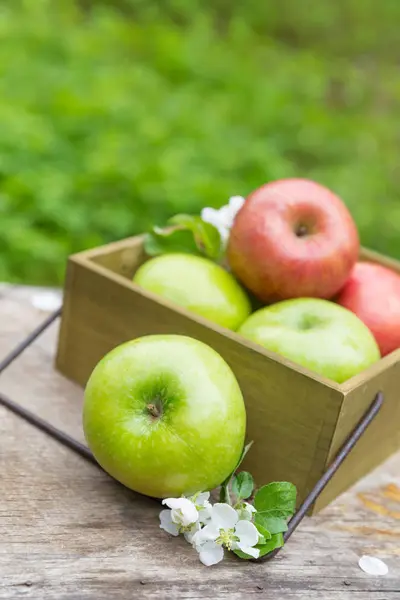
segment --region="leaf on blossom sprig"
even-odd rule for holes
[[[151,232],[147,233],[145,237],[144,246],[146,253],[151,256],[175,252],[179,252],[209,257],[212,260],[219,260],[223,252],[223,242],[219,231],[215,226],[202,220],[201,216],[178,214],[169,219],[166,228],[154,227]]]
[[[260,543],[255,546],[256,549],[259,550],[259,558],[268,554],[274,550],[283,546],[284,544],[283,535],[284,534],[281,533],[272,535],[270,539],[265,541],[266,542],[262,544]],[[255,559],[251,556],[246,554],[240,550],[234,550],[234,553],[239,557],[243,559],[248,559],[246,560]]]
[[[254,521],[256,525],[266,529],[274,535],[287,531],[287,519],[291,517],[295,511],[297,491],[295,486],[288,482],[273,482],[260,488],[254,498],[254,505],[257,511],[255,514]]]
[[[232,487],[232,492],[237,496],[237,501],[242,500],[248,499],[251,495],[253,491],[254,487],[254,481],[252,476],[249,472],[243,471],[233,476],[231,485]]]
[[[261,536],[266,540],[270,540],[272,537],[272,532],[270,531],[261,524],[255,522],[255,525],[260,535]]]
[[[226,502],[230,503],[230,499],[229,488],[230,483],[237,470],[243,461],[245,457],[253,445],[253,441],[251,441],[246,445],[244,446],[242,452],[236,465],[234,469],[221,485],[220,492],[219,502]]]

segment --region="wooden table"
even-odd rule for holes
[[[141,498],[117,484],[97,468],[0,406],[0,473],[1,493],[0,516],[0,598],[108,600],[112,598],[147,599],[228,599],[257,598],[321,600],[383,600],[400,599],[400,452],[316,517],[305,520],[278,557],[269,563],[259,564],[240,562],[232,557],[209,569],[201,565],[196,554],[183,539],[169,538],[158,526],[159,507],[155,502]],[[56,323],[15,363],[1,375],[0,390],[82,441],[81,414],[82,390],[53,370],[53,358],[57,329]],[[46,317],[46,313],[32,307],[32,288],[0,285],[0,357],[4,355]],[[373,577],[362,572],[357,563],[362,553],[380,557],[390,566],[386,577]]]

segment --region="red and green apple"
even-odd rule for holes
[[[338,303],[355,313],[368,327],[374,335],[383,357],[400,347],[400,276],[392,270],[380,265],[366,262],[358,262],[354,268],[349,278],[337,298]]]
[[[266,303],[297,297],[315,297],[328,299],[335,295],[345,283],[357,259],[359,251],[359,240],[356,226],[345,204],[331,191],[315,182],[302,179],[285,179],[266,184],[250,194],[234,221],[228,243],[228,260],[234,274],[255,296]]]

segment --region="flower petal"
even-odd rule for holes
[[[184,537],[188,543],[192,544],[193,542],[194,535],[200,530],[200,523],[198,522],[196,522],[191,528],[189,531],[185,531],[184,533]]]
[[[167,498],[161,502],[173,509],[172,518],[173,522],[186,526],[197,521],[198,519],[198,512],[194,504],[189,499],[185,498]]]
[[[257,511],[254,506],[248,503],[244,502],[237,510],[239,518],[239,520],[244,520],[251,521],[253,517],[253,514]]]
[[[167,509],[161,511],[159,516],[160,520],[160,527],[170,534],[174,536],[179,536],[178,526],[172,521],[171,511]]]
[[[234,214],[234,216],[235,216],[245,203],[245,198],[241,196],[234,196],[229,199],[229,206]]]
[[[198,495],[196,499],[196,504],[197,506],[201,506],[205,504],[205,502],[209,500],[210,494],[210,492],[203,492],[199,494]]]
[[[223,548],[219,545],[212,542],[208,542],[202,546],[199,552],[199,557],[201,562],[206,566],[210,566],[216,564],[222,560],[224,556],[224,552]]]
[[[249,521],[245,520],[241,520],[236,524],[235,529],[235,533],[239,540],[240,544],[244,544],[246,546],[255,546],[258,542],[259,537],[259,533],[257,529],[254,524]]]
[[[220,226],[224,227],[229,229],[232,226],[235,215],[234,209],[232,209],[229,205],[225,205],[220,208],[218,217]]]
[[[220,529],[230,529],[234,528],[239,519],[238,515],[235,509],[229,505],[225,503],[215,503],[212,508],[211,519],[213,524]]]
[[[182,497],[178,498],[167,498],[163,500],[162,499],[162,504],[166,504],[169,508],[174,509],[180,509],[185,506],[188,502],[191,503],[191,501],[186,498]]]
[[[201,218],[202,220],[211,224],[218,228],[218,227],[221,223],[220,214],[219,216],[219,211],[213,208],[209,207],[206,207],[201,210]]]
[[[371,575],[379,576],[386,575],[389,570],[387,565],[383,561],[378,558],[366,555],[363,555],[359,560],[359,567],[365,572]]]
[[[192,542],[197,548],[201,547],[205,543],[209,541],[215,541],[219,535],[219,529],[211,523],[210,524],[197,531],[192,538]]]
[[[207,500],[203,503],[203,507],[199,510],[198,519],[200,523],[205,524],[209,523],[211,519],[212,511],[212,507],[211,503]]]
[[[259,549],[244,545],[245,544],[238,543],[236,544],[238,549],[250,556],[257,558],[259,557],[260,551]]]

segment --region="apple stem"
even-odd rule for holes
[[[308,227],[302,224],[298,226],[295,232],[297,237],[304,237],[308,235]]]
[[[161,413],[161,412],[155,404],[150,403],[150,404],[147,405],[147,408],[150,414],[155,418],[156,418],[160,417]]]

